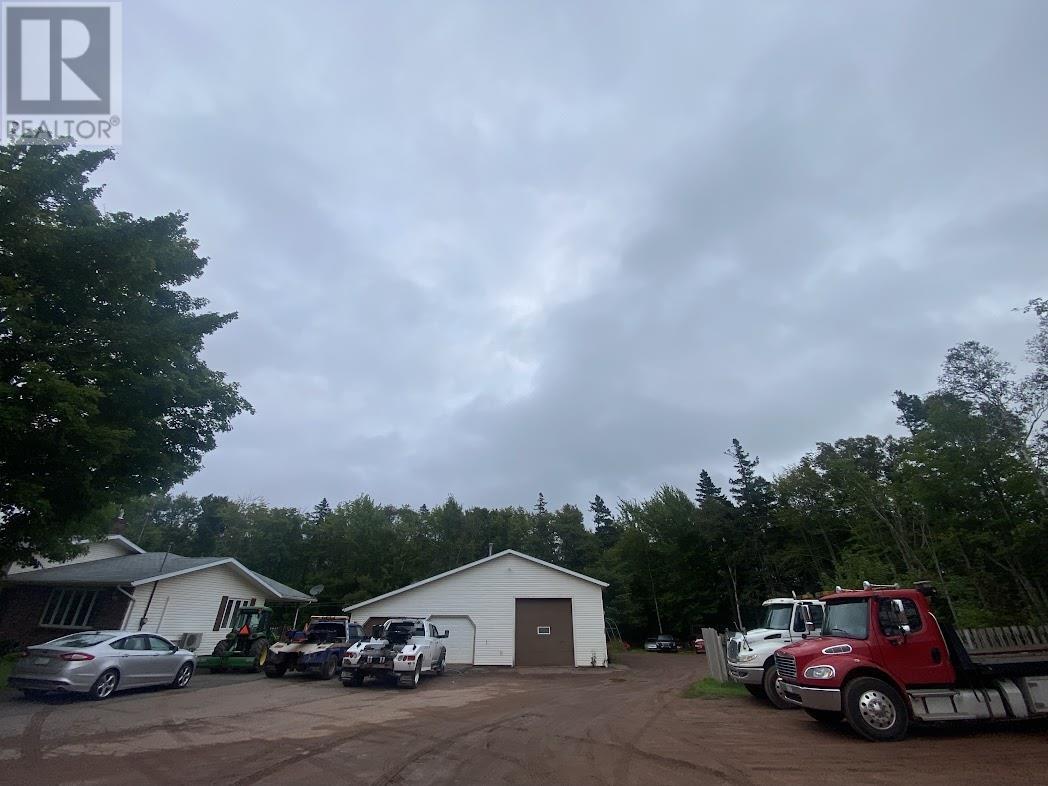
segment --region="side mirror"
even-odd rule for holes
[[[805,631],[805,636],[811,635],[815,627],[811,612],[810,606],[807,604],[802,604],[800,608],[803,619]]]
[[[891,602],[891,610],[894,624],[898,626],[904,634],[910,633],[910,627],[908,618],[906,614],[905,607],[901,599],[893,599]]]
[[[442,638],[448,638],[449,636],[449,630],[446,629],[443,633]]]

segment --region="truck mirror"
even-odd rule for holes
[[[905,607],[901,599],[892,599],[890,606],[891,614],[893,623],[898,626],[904,635],[910,633],[910,629],[909,620],[906,613]]]
[[[449,636],[449,630],[446,629],[443,633],[443,638],[448,638]]]

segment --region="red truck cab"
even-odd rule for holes
[[[866,586],[862,591],[842,590],[822,598],[826,604],[821,636],[812,636],[777,651],[775,659],[784,697],[821,722],[837,723],[844,717],[857,732],[871,740],[901,740],[912,721],[926,721],[1025,718],[1048,713],[1048,652],[974,658],[968,655],[955,631],[937,622],[923,590]]]

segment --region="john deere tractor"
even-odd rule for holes
[[[198,658],[198,668],[209,668],[212,673],[224,672],[228,669],[245,669],[256,672],[261,671],[267,661],[270,645],[276,640],[269,628],[272,609],[262,606],[245,606],[238,609],[233,618],[231,629],[227,636],[217,643],[211,655]]]

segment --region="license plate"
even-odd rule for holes
[[[47,665],[51,659],[47,657],[36,657],[33,661],[33,665]]]

